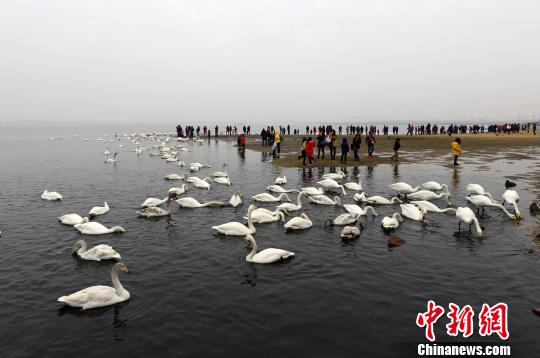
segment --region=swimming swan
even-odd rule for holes
[[[66,304],[72,307],[81,307],[83,310],[111,305],[128,300],[130,296],[129,292],[123,288],[118,278],[118,271],[129,272],[127,266],[122,263],[116,263],[111,270],[111,276],[113,287],[107,286],[95,286],[89,287],[72,294],[58,298],[58,301]]]
[[[231,184],[230,177],[226,176],[228,177],[214,177],[213,181],[219,184],[222,184],[230,186]]]
[[[158,217],[167,216],[171,214],[170,208],[171,202],[171,200],[176,199],[178,198],[176,194],[174,193],[170,193],[168,197],[165,201],[166,203],[166,208],[164,209],[157,206],[156,206],[145,207],[137,211],[138,216],[149,217]]]
[[[423,221],[427,212],[427,210],[423,208],[419,208],[412,204],[400,204],[400,205],[402,212],[402,216],[406,217],[413,220],[419,221]]]
[[[108,202],[104,202],[104,206],[102,207],[96,206],[91,209],[89,213],[89,215],[91,218],[96,216],[106,214],[110,209],[107,203]]]
[[[346,176],[346,175],[343,171],[339,171],[335,173],[328,173],[323,175],[322,178],[325,179],[340,180],[345,178]]]
[[[72,250],[72,253],[76,255],[85,260],[95,261],[108,260],[120,260],[121,258],[120,254],[114,250],[110,245],[100,244],[90,249],[87,249],[87,243],[83,240],[79,240],[74,243]]]
[[[164,177],[165,180],[182,180],[183,178],[183,177],[176,174],[169,174]]]
[[[158,206],[162,204],[167,201],[168,198],[161,199],[150,197],[152,198],[148,198],[141,204],[141,208],[152,207]]]
[[[334,196],[333,200],[327,196],[325,195],[318,195],[314,196],[309,196],[308,199],[314,203],[322,205],[341,205],[341,200],[338,196]]]
[[[366,193],[356,193],[353,198],[355,201],[360,202],[366,202],[373,205],[382,205],[399,204],[403,202],[398,198],[393,196],[390,200],[381,196],[376,196],[366,197]]]
[[[452,208],[448,208],[442,209],[439,208],[434,204],[428,201],[424,200],[420,201],[411,201],[410,203],[415,205],[419,207],[419,208],[423,208],[427,210],[429,212],[446,213],[447,212],[455,214],[456,210],[456,209]]]
[[[417,191],[421,189],[420,188],[419,186],[414,187],[414,188],[408,184],[403,182],[399,182],[389,185],[388,187],[393,190],[400,194],[404,194],[406,197],[408,193],[409,194]]]
[[[253,223],[258,224],[274,222],[281,220],[283,222],[285,221],[285,217],[282,211],[279,209],[273,212],[267,209],[263,208],[257,208],[252,213],[252,219]],[[248,217],[244,217],[244,219],[248,219]]]
[[[285,228],[289,230],[298,230],[310,228],[312,226],[312,222],[309,218],[305,213],[301,213],[300,215],[291,219],[286,223],[284,225]]]
[[[354,182],[351,182],[343,184],[347,189],[355,191],[363,191],[362,185],[361,182],[361,175],[359,174],[357,175],[358,181],[358,183]]]
[[[245,235],[244,239],[251,242],[252,250],[246,257],[246,261],[255,263],[266,264],[272,263],[292,257],[296,254],[296,253],[280,249],[273,248],[269,248],[261,251],[257,253],[257,245],[255,240],[252,235]]]
[[[408,198],[410,199],[417,200],[425,200],[427,201],[442,198],[444,197],[446,200],[448,205],[452,205],[450,200],[449,199],[449,194],[445,192],[438,194],[428,190],[420,190],[413,193],[408,194]]]
[[[185,198],[180,198],[175,201],[183,208],[199,208],[213,206],[225,206],[226,204],[225,202],[221,201],[209,201],[205,203],[201,203],[195,199],[191,197],[183,197]]]
[[[358,238],[361,234],[361,232],[364,228],[361,222],[357,221],[355,226],[345,226],[341,231],[340,235],[342,239],[354,239]]]
[[[360,216],[367,216],[368,212],[371,212],[372,216],[376,216],[379,214],[377,214],[372,206],[367,206],[363,209],[359,206],[355,204],[344,204],[343,206],[346,211],[350,213],[356,214]]]
[[[179,187],[180,188],[176,187],[170,188],[168,191],[169,194],[172,193],[176,194],[178,196],[188,191],[187,186],[186,184],[181,184],[183,185]]]
[[[63,196],[57,192],[49,192],[46,190],[42,193],[41,198],[42,199],[52,201],[57,201],[62,200]]]
[[[277,178],[276,176],[275,183],[277,185],[282,185],[287,183],[287,181],[286,176],[278,176]]]
[[[308,187],[304,187],[306,188],[301,188],[301,192],[303,192],[308,195],[322,195],[324,194],[324,190],[322,188]]]
[[[275,202],[280,201],[284,198],[288,201],[292,201],[286,193],[282,193],[277,197],[272,196],[271,194],[265,193],[261,193],[252,196],[253,199],[260,202]]]
[[[456,211],[456,216],[458,219],[458,229],[461,230],[460,227],[461,221],[462,221],[467,224],[469,224],[469,230],[470,230],[473,223],[475,224],[477,232],[477,234],[479,238],[483,238],[483,233],[478,221],[472,210],[468,207],[458,207]]]
[[[506,203],[512,205],[515,211],[515,216],[518,220],[521,217],[519,209],[517,205],[517,201],[518,203],[520,199],[518,192],[514,190],[508,189],[502,195],[503,201],[503,205]]]
[[[74,225],[77,230],[83,234],[92,235],[99,235],[118,232],[125,232],[125,229],[120,226],[115,226],[109,229],[108,229],[103,225],[97,222],[89,222],[85,223]]]
[[[325,226],[330,226],[339,225],[341,226],[346,225],[353,224],[357,222],[359,218],[359,215],[354,213],[344,213],[333,219],[327,219],[325,222]]]
[[[278,185],[271,185],[266,188],[266,189],[271,192],[282,193],[288,193],[295,192],[299,192],[299,190],[295,189],[293,189],[287,190],[282,187]]]
[[[236,207],[242,204],[242,196],[240,192],[236,192],[236,193],[232,195],[231,200],[230,198],[229,203],[232,207]]]
[[[449,194],[448,188],[446,184],[441,184],[435,181],[430,181],[423,183],[421,186],[425,189],[433,191],[443,191]]]
[[[229,176],[226,170],[225,169],[227,165],[227,163],[224,163],[223,166],[223,171],[217,171],[210,174],[211,177],[227,177]]]
[[[346,192],[343,185],[341,185],[336,181],[334,179],[330,179],[329,178],[316,182],[320,185],[325,189],[339,189],[341,188],[344,195],[346,195]]]
[[[214,181],[210,178],[208,177],[201,180],[198,180],[192,183],[196,188],[205,189],[210,190],[210,183],[208,182],[212,182]]]
[[[306,196],[306,193],[302,191],[298,195],[297,200],[297,204],[289,203],[283,203],[277,206],[277,209],[283,210],[287,213],[291,211],[297,211],[301,209],[302,208],[302,204],[301,199]]]
[[[402,216],[398,213],[394,213],[391,217],[385,216],[382,220],[382,224],[383,228],[388,230],[395,229],[398,227],[400,222],[404,222]]]
[[[469,195],[475,194],[476,195],[484,195],[490,198],[492,201],[496,202],[498,201],[494,200],[491,194],[487,192],[485,192],[484,188],[480,185],[471,183],[466,186],[466,190],[469,192]]]
[[[216,230],[220,233],[226,235],[238,236],[242,236],[250,234],[253,234],[257,231],[253,225],[252,218],[252,213],[255,208],[256,210],[256,205],[250,205],[248,212],[248,223],[247,228],[244,224],[237,222],[230,222],[216,226],[213,226],[212,229]]]
[[[74,214],[67,214],[60,217],[58,219],[62,224],[67,225],[73,226],[79,224],[88,222],[90,220],[86,217],[84,218],[77,214],[73,213]]]

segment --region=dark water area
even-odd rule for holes
[[[136,145],[124,138],[114,143],[94,141],[106,133],[107,142],[115,132],[105,128],[72,136],[75,130],[51,131],[11,130],[0,133],[0,231],[0,319],[0,357],[61,357],[75,354],[80,357],[126,356],[135,357],[220,357],[227,356],[392,357],[415,356],[417,344],[425,341],[424,331],[415,325],[416,314],[424,311],[429,298],[446,308],[449,302],[472,306],[478,315],[483,303],[507,302],[509,309],[509,330],[513,356],[537,356],[540,318],[531,313],[531,307],[540,306],[539,251],[532,232],[539,227],[539,219],[529,215],[528,205],[538,198],[538,180],[526,176],[539,165],[538,156],[509,163],[499,160],[479,165],[465,160],[460,169],[434,164],[347,168],[347,182],[360,172],[364,189],[370,195],[392,196],[387,185],[401,180],[417,186],[430,179],[449,184],[455,206],[466,206],[466,184],[477,183],[500,199],[506,177],[522,174],[525,179],[517,181],[523,219],[519,222],[509,220],[501,211],[490,208],[480,220],[485,229],[485,240],[480,241],[467,232],[457,233],[458,222],[454,215],[429,213],[427,224],[405,219],[396,232],[407,244],[390,250],[387,245],[387,235],[380,225],[382,217],[400,209],[392,205],[375,207],[380,216],[362,218],[365,229],[358,240],[344,243],[339,236],[340,227],[324,228],[323,221],[345,211],[340,207],[317,206],[306,201],[302,210],[315,222],[311,229],[287,234],[280,223],[258,225],[255,237],[260,249],[275,247],[296,252],[294,259],[271,265],[256,265],[244,261],[251,248],[242,238],[219,236],[210,227],[231,221],[244,221],[251,195],[264,192],[278,174],[287,176],[286,189],[313,186],[330,169],[282,169],[272,166],[267,155],[248,151],[241,155],[230,141],[214,141],[184,144],[193,151],[182,154],[181,161],[208,163],[215,167],[197,173],[202,179],[227,161],[232,186],[212,185],[212,190],[191,189],[186,195],[201,200],[228,200],[237,189],[246,194],[243,207],[183,209],[175,205],[171,217],[154,220],[138,218],[135,212],[146,197],[165,197],[168,189],[181,183],[164,181],[163,176],[188,170],[148,155],[150,148],[141,155],[132,152]],[[67,308],[55,301],[59,297],[96,284],[110,285],[111,262],[86,262],[71,256],[71,244],[83,237],[90,246],[105,242],[119,251],[131,272],[119,277],[132,299],[112,307],[83,311]],[[73,212],[85,216],[91,208],[106,201],[111,207],[110,212],[95,219],[108,227],[120,224],[127,232],[89,237],[57,222],[59,216]],[[468,339],[447,337],[444,316],[436,325],[437,342],[501,342],[497,336],[479,337],[475,314],[475,334]],[[64,194],[62,202],[50,202],[39,199],[44,189]],[[103,150],[120,151],[116,165],[105,164]],[[353,203],[353,191],[349,191],[343,202]],[[433,202],[444,208],[443,199]]]

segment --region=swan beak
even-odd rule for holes
[[[127,266],[124,265],[122,269],[122,271],[128,273],[129,271],[127,267]]]

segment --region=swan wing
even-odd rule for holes
[[[212,228],[223,234],[228,235],[245,235],[252,234],[252,233],[249,228],[242,224],[238,222],[230,222],[216,226],[213,226]]]
[[[286,259],[295,255],[295,253],[280,249],[272,248],[264,249],[252,257],[251,261],[258,263],[272,263],[284,259]]]
[[[123,300],[116,292],[116,291],[112,286],[94,286],[86,288],[69,295],[60,297],[58,301],[65,303],[73,307],[81,307],[85,309],[105,306],[119,302]]]

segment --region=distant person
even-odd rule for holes
[[[325,140],[325,136],[323,132],[322,134],[322,130],[317,137],[317,144],[318,154],[317,159],[320,159],[321,157],[321,151],[322,153],[322,159],[324,159],[325,149],[325,144],[326,146]]]
[[[536,123],[534,123],[532,129],[533,127],[533,135],[536,135]]]
[[[344,137],[342,140],[341,147],[341,163],[346,163],[347,161],[347,155],[349,151],[349,146],[347,140],[348,139]]]
[[[290,135],[290,125],[287,125],[287,134]]]
[[[215,136],[217,139],[218,135],[218,127],[216,124],[215,129]]]
[[[391,157],[392,161],[399,161],[399,157],[398,152],[400,148],[400,138],[396,138],[394,144],[393,148],[394,152],[394,155]]]
[[[355,161],[359,161],[359,157],[358,153],[360,149],[361,142],[361,138],[360,134],[356,134],[353,139],[351,144],[351,148],[353,152]]]
[[[369,132],[368,136],[366,137],[366,141],[368,149],[368,156],[371,157],[372,157],[374,150],[374,146],[376,141],[374,136],[373,133],[374,132]]]
[[[305,166],[306,156],[306,149],[307,137],[303,137],[302,139],[301,148],[301,155],[298,156],[298,160],[303,159],[303,163]]]
[[[246,138],[245,134],[241,134],[239,137],[238,142],[238,147],[242,149],[245,149],[246,145]]]
[[[312,163],[312,161],[315,161],[314,154],[314,149],[316,145],[315,141],[311,138],[313,137],[309,137],[307,140],[306,147],[305,146],[306,155],[308,158],[310,166]],[[305,163],[305,158],[304,160],[304,165]]]
[[[330,151],[331,159],[334,160],[335,160],[336,155],[337,143],[337,138],[336,131],[334,130],[332,130],[331,141],[329,145],[330,145]]]
[[[278,130],[279,129],[275,129],[274,134],[274,143],[276,146],[276,150],[279,155],[280,153],[281,136],[280,134]]]
[[[456,138],[451,144],[452,152],[453,157],[454,155],[454,165],[459,165],[458,160],[458,158],[461,154],[461,142],[460,138]]]

